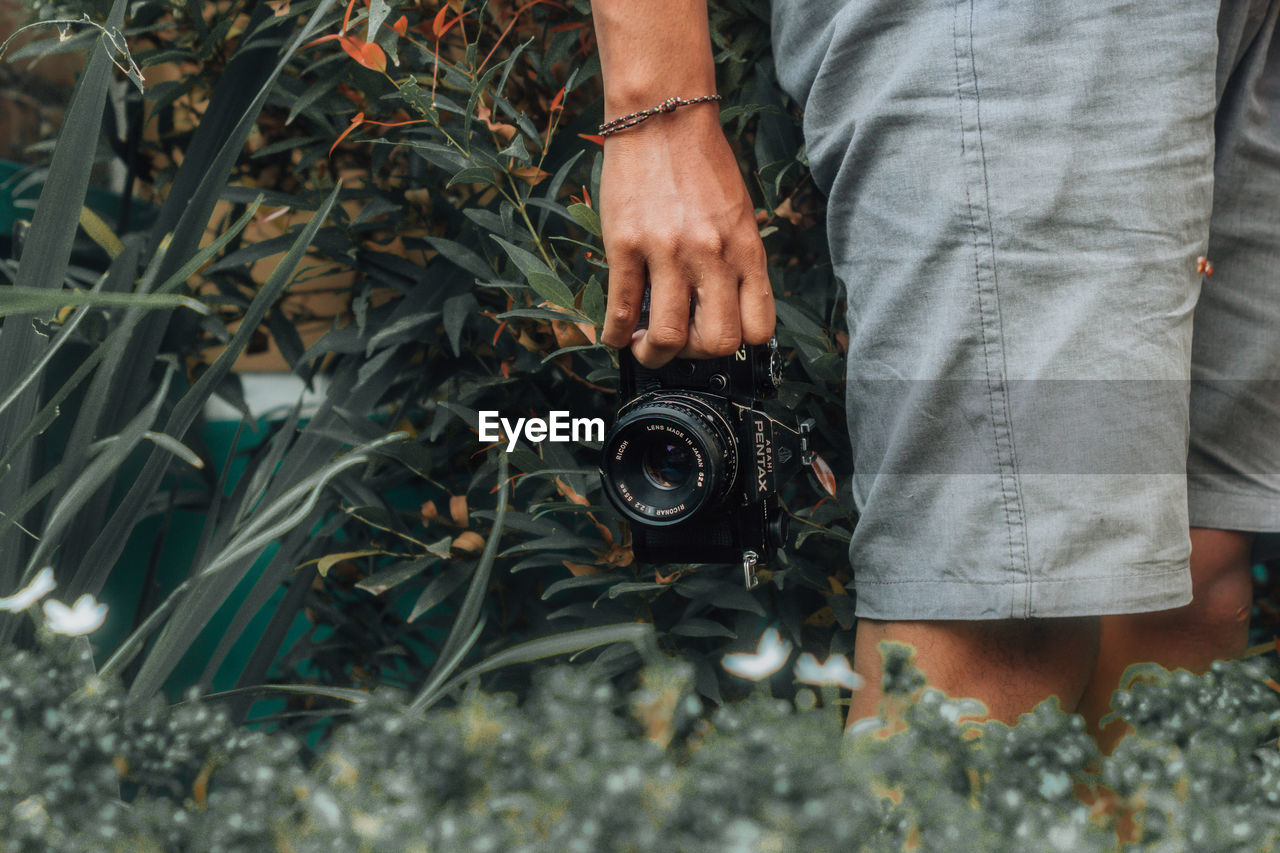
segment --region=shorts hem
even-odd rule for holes
[[[1159,564],[1145,571],[1014,582],[922,580],[918,581],[855,582],[855,616],[887,621],[918,620],[977,620],[1095,616],[1156,611],[1181,607],[1191,602],[1191,578],[1187,560]]]
[[[1280,499],[1273,494],[1263,494],[1221,490],[1188,485],[1189,524],[1193,527],[1212,528],[1260,533],[1280,532]]]

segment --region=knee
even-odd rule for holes
[[[1250,566],[1224,568],[1209,575],[1193,579],[1192,608],[1201,613],[1205,621],[1226,625],[1247,623],[1252,609],[1252,580]]]
[[[1192,531],[1192,546],[1191,567],[1193,600],[1190,607],[1201,613],[1206,620],[1220,624],[1247,623],[1252,605],[1252,576],[1250,558],[1253,534],[1232,531],[1199,529]]]

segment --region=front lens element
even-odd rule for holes
[[[735,441],[724,416],[709,403],[693,395],[664,392],[639,401],[622,416],[605,437],[601,470],[605,495],[630,520],[660,526],[685,521],[703,507],[723,499],[737,468]]]
[[[658,441],[651,444],[643,450],[643,470],[649,481],[659,488],[669,490],[677,489],[687,483],[694,470],[693,456],[687,448],[665,441]]]

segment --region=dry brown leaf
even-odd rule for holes
[[[450,513],[453,521],[457,526],[466,528],[469,524],[469,515],[466,496],[464,494],[450,497]]]
[[[829,606],[824,606],[813,613],[804,620],[804,624],[809,626],[821,628],[829,627],[835,623],[836,619],[833,609]]]
[[[514,177],[532,186],[535,186],[547,177],[549,173],[536,167],[531,166],[510,170],[510,174]]]
[[[559,477],[555,477],[555,483],[559,492],[566,498],[575,504],[585,506],[590,502]]]
[[[811,467],[818,479],[820,484],[827,493],[835,498],[837,488],[836,479],[833,471],[820,455],[815,454],[813,460]]]
[[[465,531],[454,539],[451,547],[462,551],[473,552],[481,550],[485,544],[484,538],[474,531]]]

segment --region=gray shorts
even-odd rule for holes
[[[803,104],[806,145],[815,180],[829,196],[828,225],[833,261],[849,295],[848,419],[855,460],[853,496],[861,514],[850,548],[859,616],[882,619],[1017,618],[1136,612],[1180,606],[1191,600],[1188,526],[1280,531],[1280,44],[1272,45],[1280,0],[1170,0],[1158,3],[865,0],[773,0],[774,48],[780,81]],[[1201,256],[1213,264],[1212,278],[1198,270]]]

